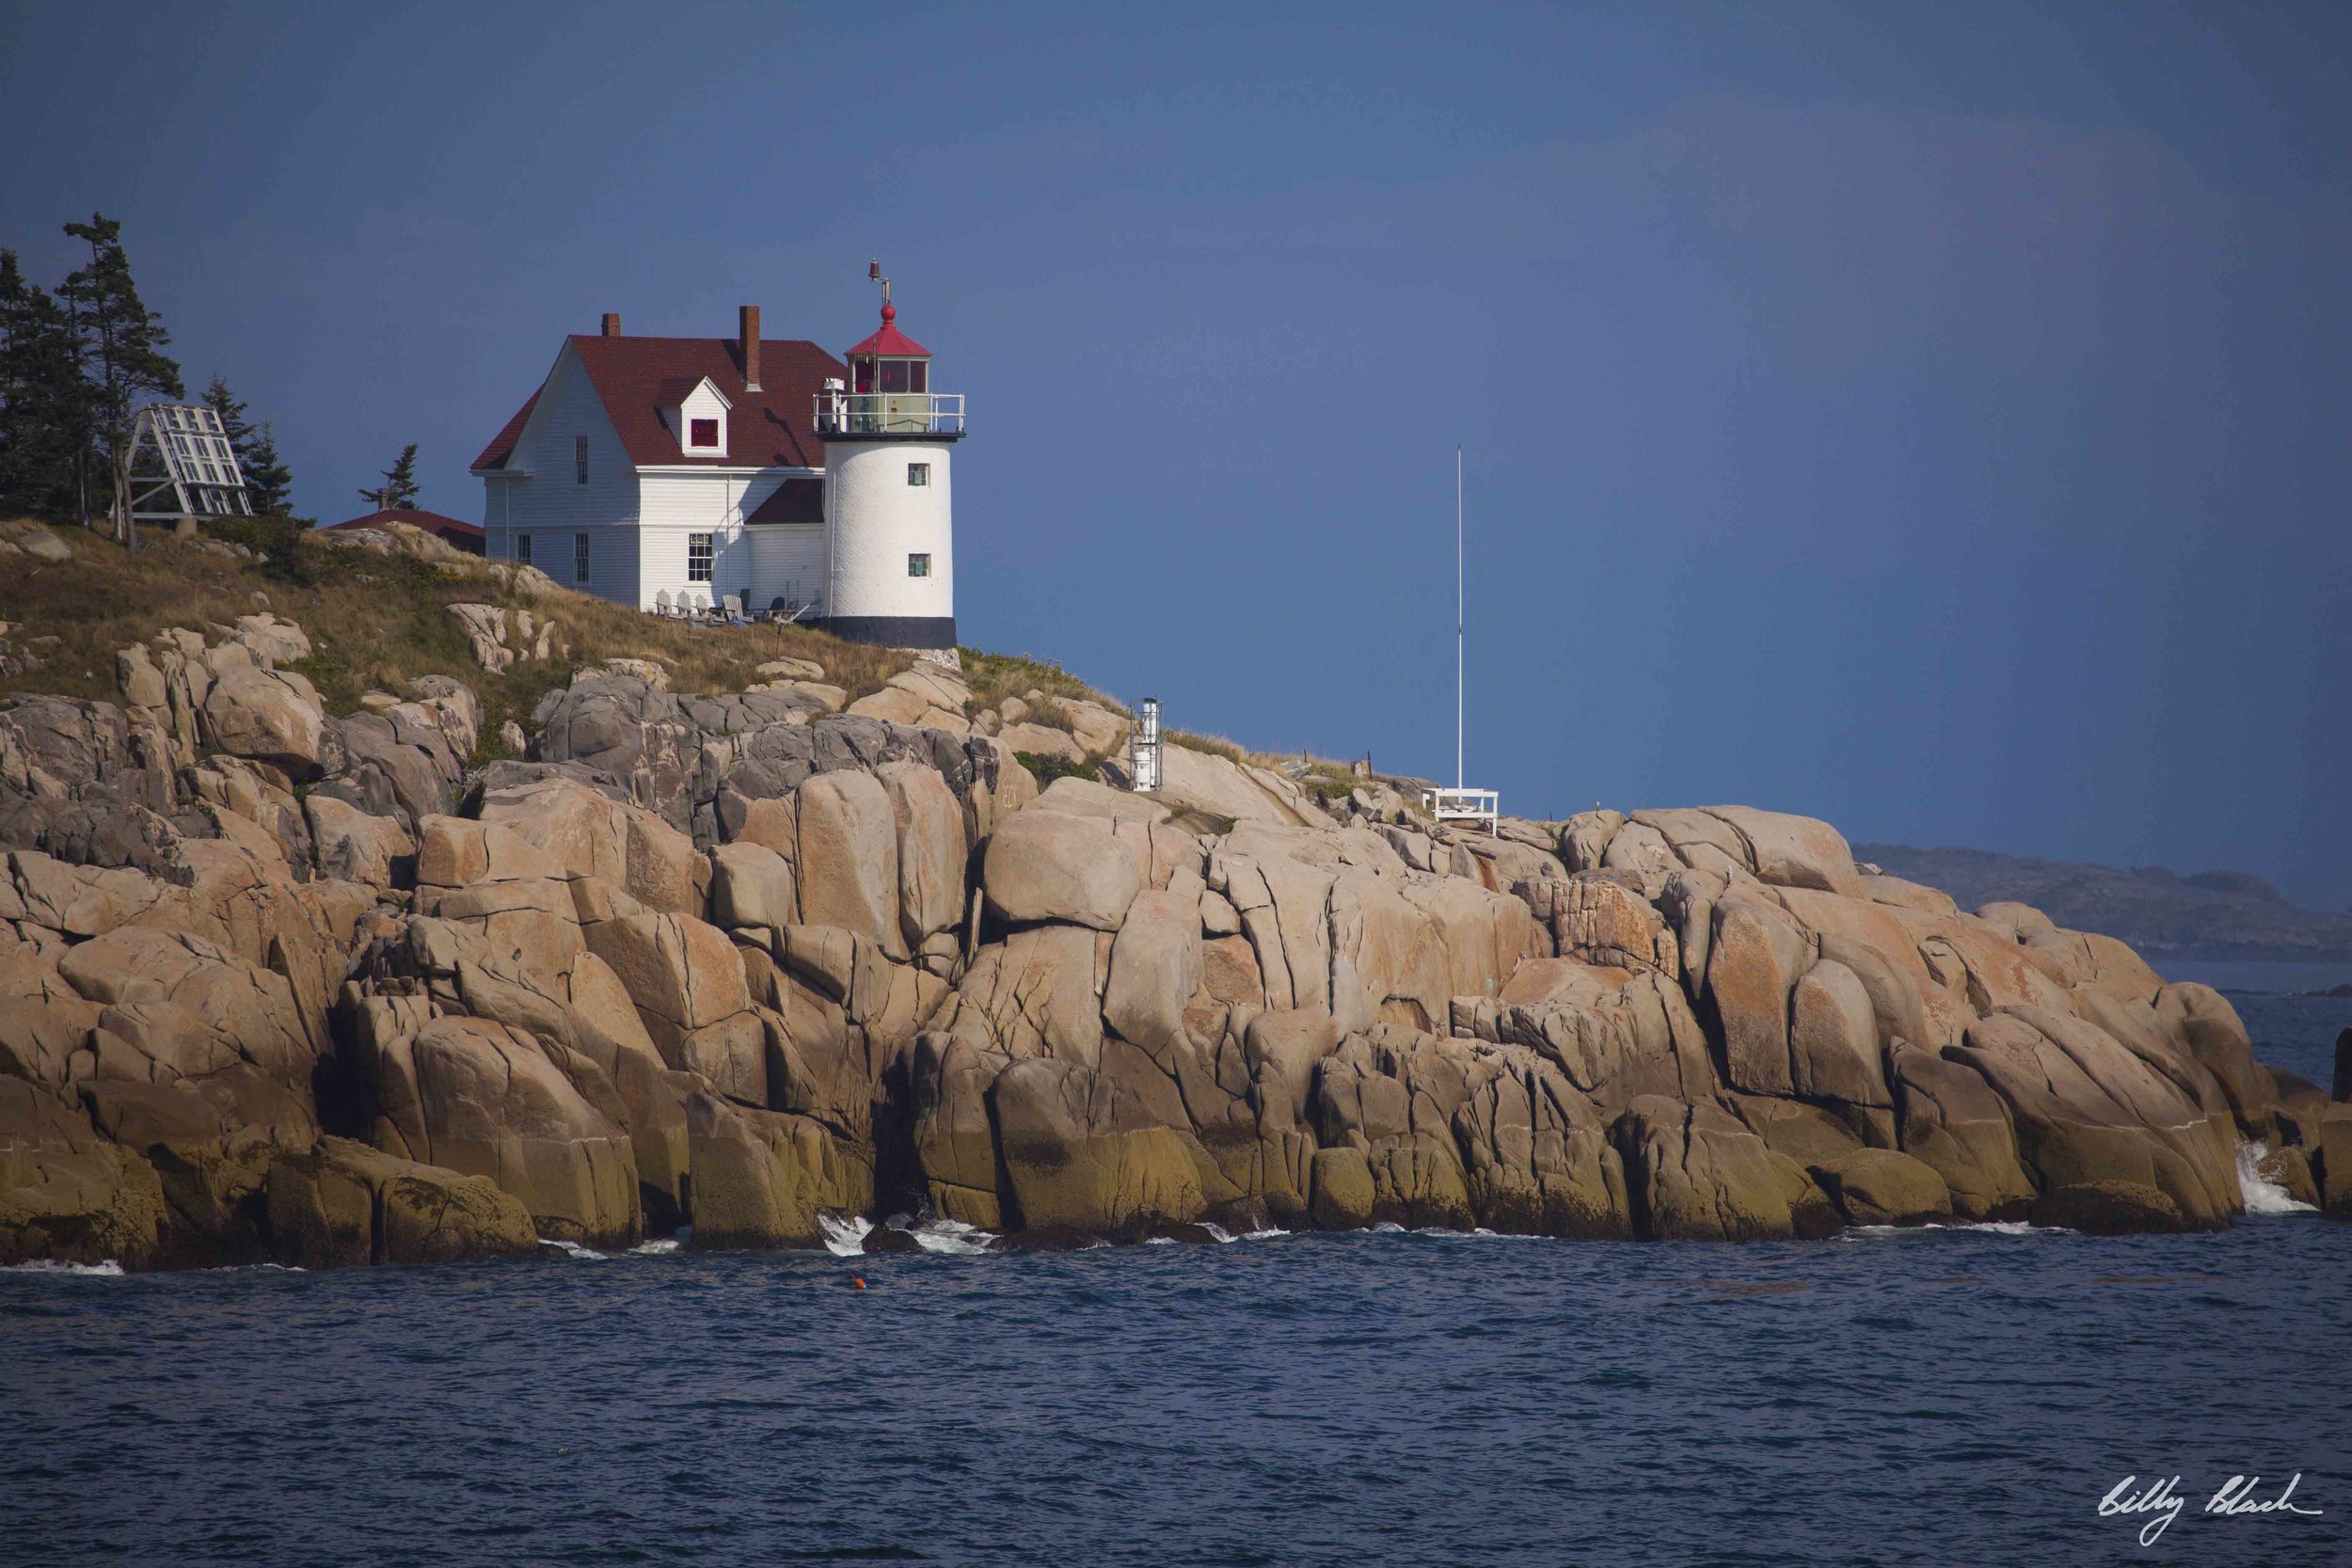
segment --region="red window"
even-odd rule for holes
[[[719,444],[719,421],[715,419],[694,419],[690,421],[690,446],[697,448],[717,448]]]

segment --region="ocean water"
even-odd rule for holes
[[[1851,1232],[1820,1243],[1719,1246],[1580,1243],[1406,1232],[1281,1236],[1047,1254],[1006,1253],[943,1230],[917,1255],[699,1255],[664,1243],[615,1257],[551,1247],[532,1262],[310,1274],[264,1268],[154,1276],[0,1271],[0,1562],[445,1564],[898,1561],[1092,1563],[2321,1564],[2352,1560],[2352,1226],[2292,1212],[2254,1214],[2219,1236],[2094,1239],[2023,1227]],[[2352,1003],[2238,997],[2266,1057],[2318,1077]],[[2144,1546],[2157,1513],[2101,1515],[2101,1499],[2175,1479],[2182,1512]],[[2231,1477],[2260,1476],[2247,1501],[2268,1502],[2296,1476],[2292,1513],[2204,1513]]]

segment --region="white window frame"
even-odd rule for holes
[[[910,552],[908,559],[908,575],[910,578],[929,578],[931,575],[931,556],[930,552]]]
[[[513,541],[513,559],[520,564],[531,564],[532,557],[532,536],[528,531],[515,533]]]
[[[586,531],[575,531],[574,563],[575,582],[585,583],[591,581],[593,562],[591,542],[592,534]]]
[[[907,482],[910,487],[929,487],[930,479],[930,464],[927,462],[909,462],[907,473]]]
[[[707,583],[713,580],[712,575],[715,559],[715,534],[710,532],[691,532],[687,535],[687,581]]]

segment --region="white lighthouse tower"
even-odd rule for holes
[[[849,385],[833,384],[818,397],[816,427],[825,446],[824,514],[828,580],[820,626],[848,640],[904,648],[952,660],[957,643],[953,602],[950,449],[964,432],[963,397],[933,390],[930,352],[898,329],[889,289],[876,263],[868,273],[882,288],[880,330],[848,351]]]

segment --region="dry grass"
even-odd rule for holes
[[[371,689],[400,691],[405,679],[430,673],[454,676],[483,696],[490,736],[506,718],[524,721],[545,691],[567,683],[575,668],[612,656],[657,659],[669,668],[672,690],[692,695],[739,690],[759,680],[757,664],[785,657],[815,659],[852,699],[877,689],[913,661],[905,653],[854,644],[801,626],[692,626],[565,591],[541,597],[518,596],[488,574],[300,539],[294,569],[269,570],[165,537],[143,537],[135,555],[94,534],[57,530],[77,553],[69,563],[25,562],[0,580],[0,621],[11,622],[10,644],[51,634],[61,640],[41,669],[0,679],[0,689],[116,701],[115,651],[175,625],[216,635],[238,615],[263,609],[304,626],[315,654],[296,667],[313,681],[331,711],[347,712]],[[475,665],[460,623],[444,607],[462,600],[498,604],[553,620],[568,657],[516,664],[495,675]]]
[[[1237,743],[1224,736],[1164,727],[1162,734],[1165,741],[1189,750],[1221,757],[1237,765],[1250,761],[1250,754]]]
[[[972,691],[975,707],[993,706],[1009,696],[1023,697],[1032,689],[1043,692],[1049,701],[1077,700],[1094,703],[1122,717],[1132,719],[1130,708],[1065,671],[1058,662],[1034,660],[1024,656],[992,654],[969,647],[961,649],[963,675]],[[1031,721],[1068,728],[1067,716],[1054,721]]]

